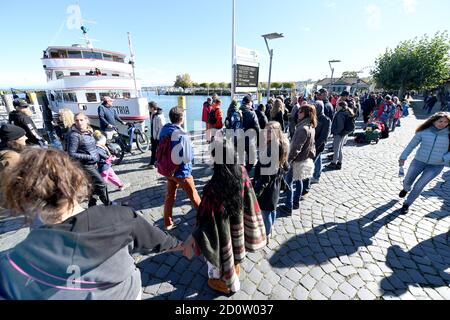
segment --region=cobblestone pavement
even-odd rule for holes
[[[397,196],[401,188],[401,181],[398,177],[398,156],[411,138],[419,121],[413,116],[402,120],[402,126],[387,140],[383,140],[377,145],[356,146],[350,140],[344,150],[344,163],[342,171],[324,173],[320,184],[314,185],[310,193],[292,217],[280,217],[276,222],[270,246],[255,254],[249,254],[242,265],[241,282],[241,291],[231,297],[224,297],[213,292],[207,285],[207,270],[203,258],[195,258],[190,261],[178,254],[165,254],[147,257],[136,257],[142,276],[144,299],[225,299],[241,300],[296,299],[300,300],[343,299],[450,299],[450,245],[449,241],[450,213],[450,171],[446,171],[425,190],[406,216],[398,215],[401,204]],[[139,168],[149,161],[149,155],[136,154],[127,158],[116,170],[126,182],[131,182],[133,186],[125,192],[112,192],[113,199],[129,200],[135,209],[140,211],[155,225],[163,227],[162,217],[165,189],[164,179],[153,172]],[[8,219],[0,216],[0,251],[9,248],[22,240],[29,230],[21,228],[23,220],[19,219]],[[195,223],[195,215],[184,193],[179,191],[173,215],[182,218],[182,225],[171,233],[183,240],[188,237]],[[211,172],[207,164],[196,164],[193,173],[200,193]]]

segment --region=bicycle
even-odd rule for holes
[[[113,156],[117,157],[115,161],[113,161],[113,165],[117,165],[121,163],[126,153],[131,153],[132,151],[133,141],[136,141],[136,144],[139,150],[143,153],[147,152],[150,147],[150,140],[146,133],[141,131],[139,128],[136,128],[136,123],[132,122],[127,123],[128,129],[128,143],[123,136],[119,133],[118,128],[114,128],[115,132],[113,136],[112,140],[108,141],[107,146]]]

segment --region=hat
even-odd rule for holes
[[[25,100],[21,99],[19,100],[15,100],[13,103],[14,107],[27,108],[29,107],[29,105]]]
[[[9,124],[5,124],[1,126],[0,131],[0,138],[2,141],[13,141],[18,139],[26,135],[26,134],[25,130],[21,128],[14,125]]]
[[[343,97],[351,95],[350,94],[348,91],[344,90],[341,94],[340,96]]]
[[[319,91],[320,94],[327,93],[328,93],[328,90],[324,88],[321,88]]]
[[[251,98],[249,96],[245,96],[242,101],[244,105],[246,105],[252,102]]]

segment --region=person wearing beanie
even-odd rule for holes
[[[21,128],[14,125],[6,124],[1,126],[0,131],[0,176],[6,168],[14,165],[19,162],[20,158],[20,152],[25,148],[27,139],[25,130]]]
[[[14,102],[14,106],[16,110],[11,112],[8,120],[10,124],[17,126],[25,130],[27,138],[27,145],[47,146],[47,143],[44,138],[40,135],[36,126],[31,117],[33,113],[30,109],[28,103],[24,100],[18,100]]]

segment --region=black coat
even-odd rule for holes
[[[243,106],[241,108],[243,120],[243,130],[246,131],[252,129],[256,130],[256,133],[259,134],[260,128],[258,118],[254,110],[251,108]]]
[[[44,140],[40,135],[32,119],[28,116],[21,112],[16,111],[12,111],[9,115],[9,123],[19,127],[25,130],[27,139],[27,144],[34,145],[40,145],[40,142],[43,142]]]
[[[261,112],[260,110],[256,110],[255,112],[257,116],[260,128],[262,129],[266,129],[265,128],[268,123],[268,120],[265,114],[266,113]]]
[[[100,160],[96,145],[96,141],[91,131],[82,133],[74,126],[73,126],[69,134],[68,151],[69,156],[81,162],[82,165],[96,165]]]

